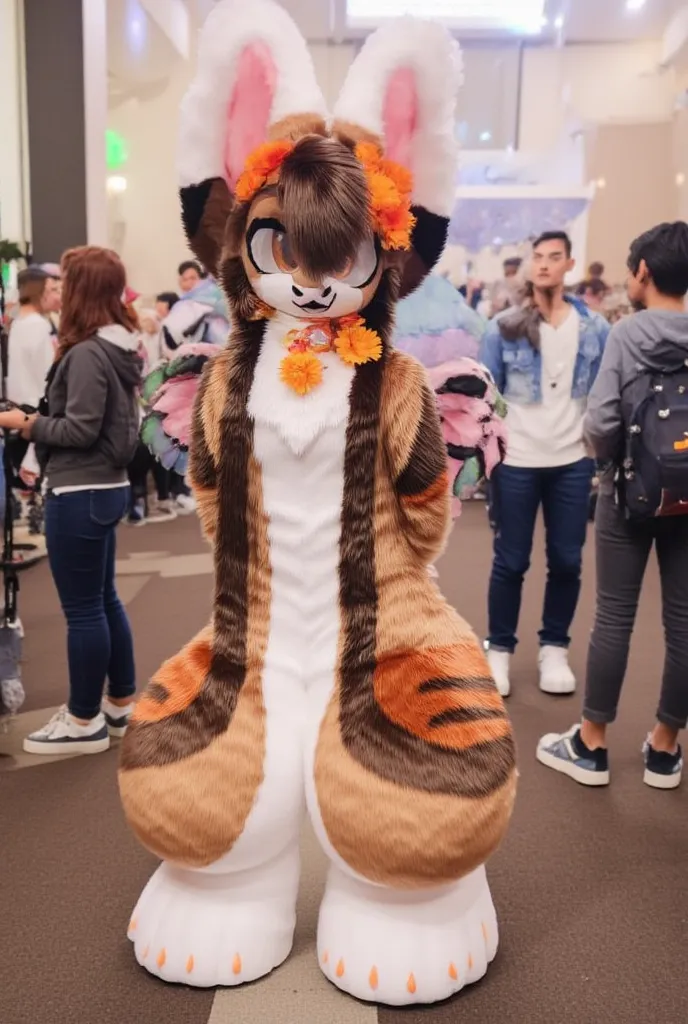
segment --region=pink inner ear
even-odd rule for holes
[[[278,72],[266,43],[258,41],[244,48],[238,63],[236,82],[227,109],[227,130],[224,154],[225,171],[228,184],[233,189],[250,153],[266,139]]]
[[[418,101],[415,76],[411,68],[400,68],[391,75],[387,85],[383,106],[383,123],[387,158],[411,169],[411,147],[417,124]]]

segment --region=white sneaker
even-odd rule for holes
[[[159,523],[169,521],[176,519],[178,510],[175,501],[171,500],[156,500],[152,502],[148,515],[144,521],[148,523]]]
[[[510,675],[511,653],[504,651],[487,648],[487,659],[490,670],[496,684],[498,691],[502,697],[507,698],[510,694],[511,689],[510,682]]]
[[[129,704],[123,706],[112,703],[106,695],[102,700],[101,709],[105,718],[108,732],[111,737],[115,737],[122,738],[125,734],[136,703],[132,700]]]
[[[576,686],[576,679],[569,665],[567,648],[562,647],[545,645],[540,648],[538,660],[540,673],[540,680],[539,685],[542,692],[554,695],[566,695],[574,693]]]
[[[187,515],[196,511],[196,502],[192,495],[179,494],[175,500],[175,504],[177,512],[183,515]]]
[[[44,727],[25,738],[23,742],[23,750],[28,753],[41,755],[72,754],[76,753],[85,754],[105,752],[109,747],[110,742],[104,715],[100,713],[86,725],[78,724],[64,705]]]

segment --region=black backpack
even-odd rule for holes
[[[629,520],[648,521],[657,517],[688,514],[688,359],[677,368],[640,373],[622,388],[621,404],[624,427],[624,443],[621,465],[617,474],[618,499]]]

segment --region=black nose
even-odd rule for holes
[[[302,297],[304,292],[294,285],[292,285],[292,290],[293,294],[297,297]]]
[[[323,290],[322,295],[323,298],[329,297],[330,293],[331,294],[332,290],[331,286],[329,286]]]

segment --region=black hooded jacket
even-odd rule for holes
[[[52,489],[115,485],[127,481],[127,467],[133,456],[137,445],[140,419],[138,394],[141,381],[142,361],[138,354],[138,337],[121,327],[115,325],[102,328],[97,337],[80,343],[68,350],[55,366],[46,394],[48,415],[40,415],[33,425],[31,439],[36,443],[39,462],[44,469],[48,488]]]

